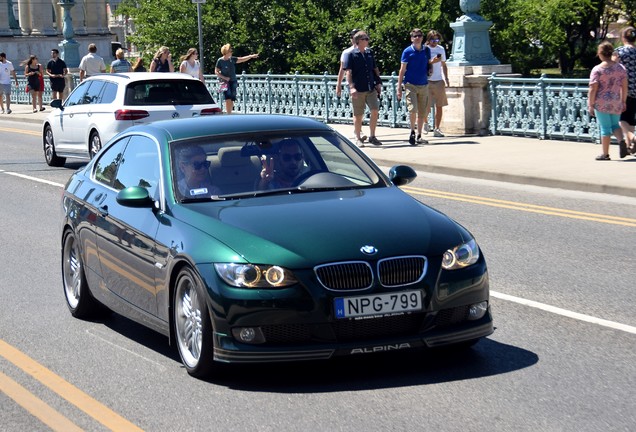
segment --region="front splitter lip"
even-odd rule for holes
[[[228,348],[215,347],[214,358],[218,362],[235,363],[286,362],[291,361],[325,360],[339,356],[347,356],[378,353],[432,347],[459,343],[487,336],[493,333],[493,325],[490,321],[481,325],[460,331],[435,332],[429,335],[421,335],[380,340],[331,345],[298,346],[297,350],[288,346],[279,348],[269,347],[249,346],[249,349],[243,349],[226,336],[216,334],[218,342],[228,342],[223,345]]]

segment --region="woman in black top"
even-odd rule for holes
[[[170,51],[168,47],[162,46],[157,52],[154,57],[151,64],[150,68],[150,72],[174,72],[174,65],[173,67]]]
[[[24,72],[28,82],[29,92],[32,98],[32,105],[34,113],[38,111],[37,105],[40,111],[45,111],[42,105],[43,81],[43,70],[41,64],[38,63],[38,59],[35,55],[31,55],[28,59],[22,62],[21,65],[25,65],[25,70]]]

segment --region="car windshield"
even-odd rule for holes
[[[132,82],[126,87],[125,101],[125,105],[135,106],[146,105],[184,105],[213,104],[214,101],[204,84],[200,80],[180,79],[167,79],[163,80],[153,80]]]
[[[389,186],[382,175],[365,158],[362,154],[336,134],[331,132],[320,131],[313,133],[290,134],[283,133],[255,136],[241,136],[199,138],[171,143],[172,178],[176,180],[173,185],[176,198],[182,202],[196,202],[214,199],[233,199],[272,194],[285,194],[329,190]]]

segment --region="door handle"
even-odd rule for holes
[[[104,205],[98,208],[101,216],[104,217],[108,216],[108,206],[106,205]]]

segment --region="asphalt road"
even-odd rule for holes
[[[0,128],[0,242],[3,254],[0,263],[0,429],[9,431],[72,430],[119,430],[178,431],[201,430],[264,431],[302,430],[585,431],[632,431],[636,429],[636,320],[633,297],[636,262],[636,199],[529,187],[421,173],[416,182],[404,188],[417,198],[447,213],[473,232],[488,259],[496,332],[464,354],[422,352],[348,358],[325,362],[221,367],[217,378],[206,382],[190,378],[165,338],[115,314],[104,321],[86,322],[71,318],[64,301],[60,277],[59,231],[61,186],[79,164],[53,169],[44,164],[37,125],[3,123]]]

